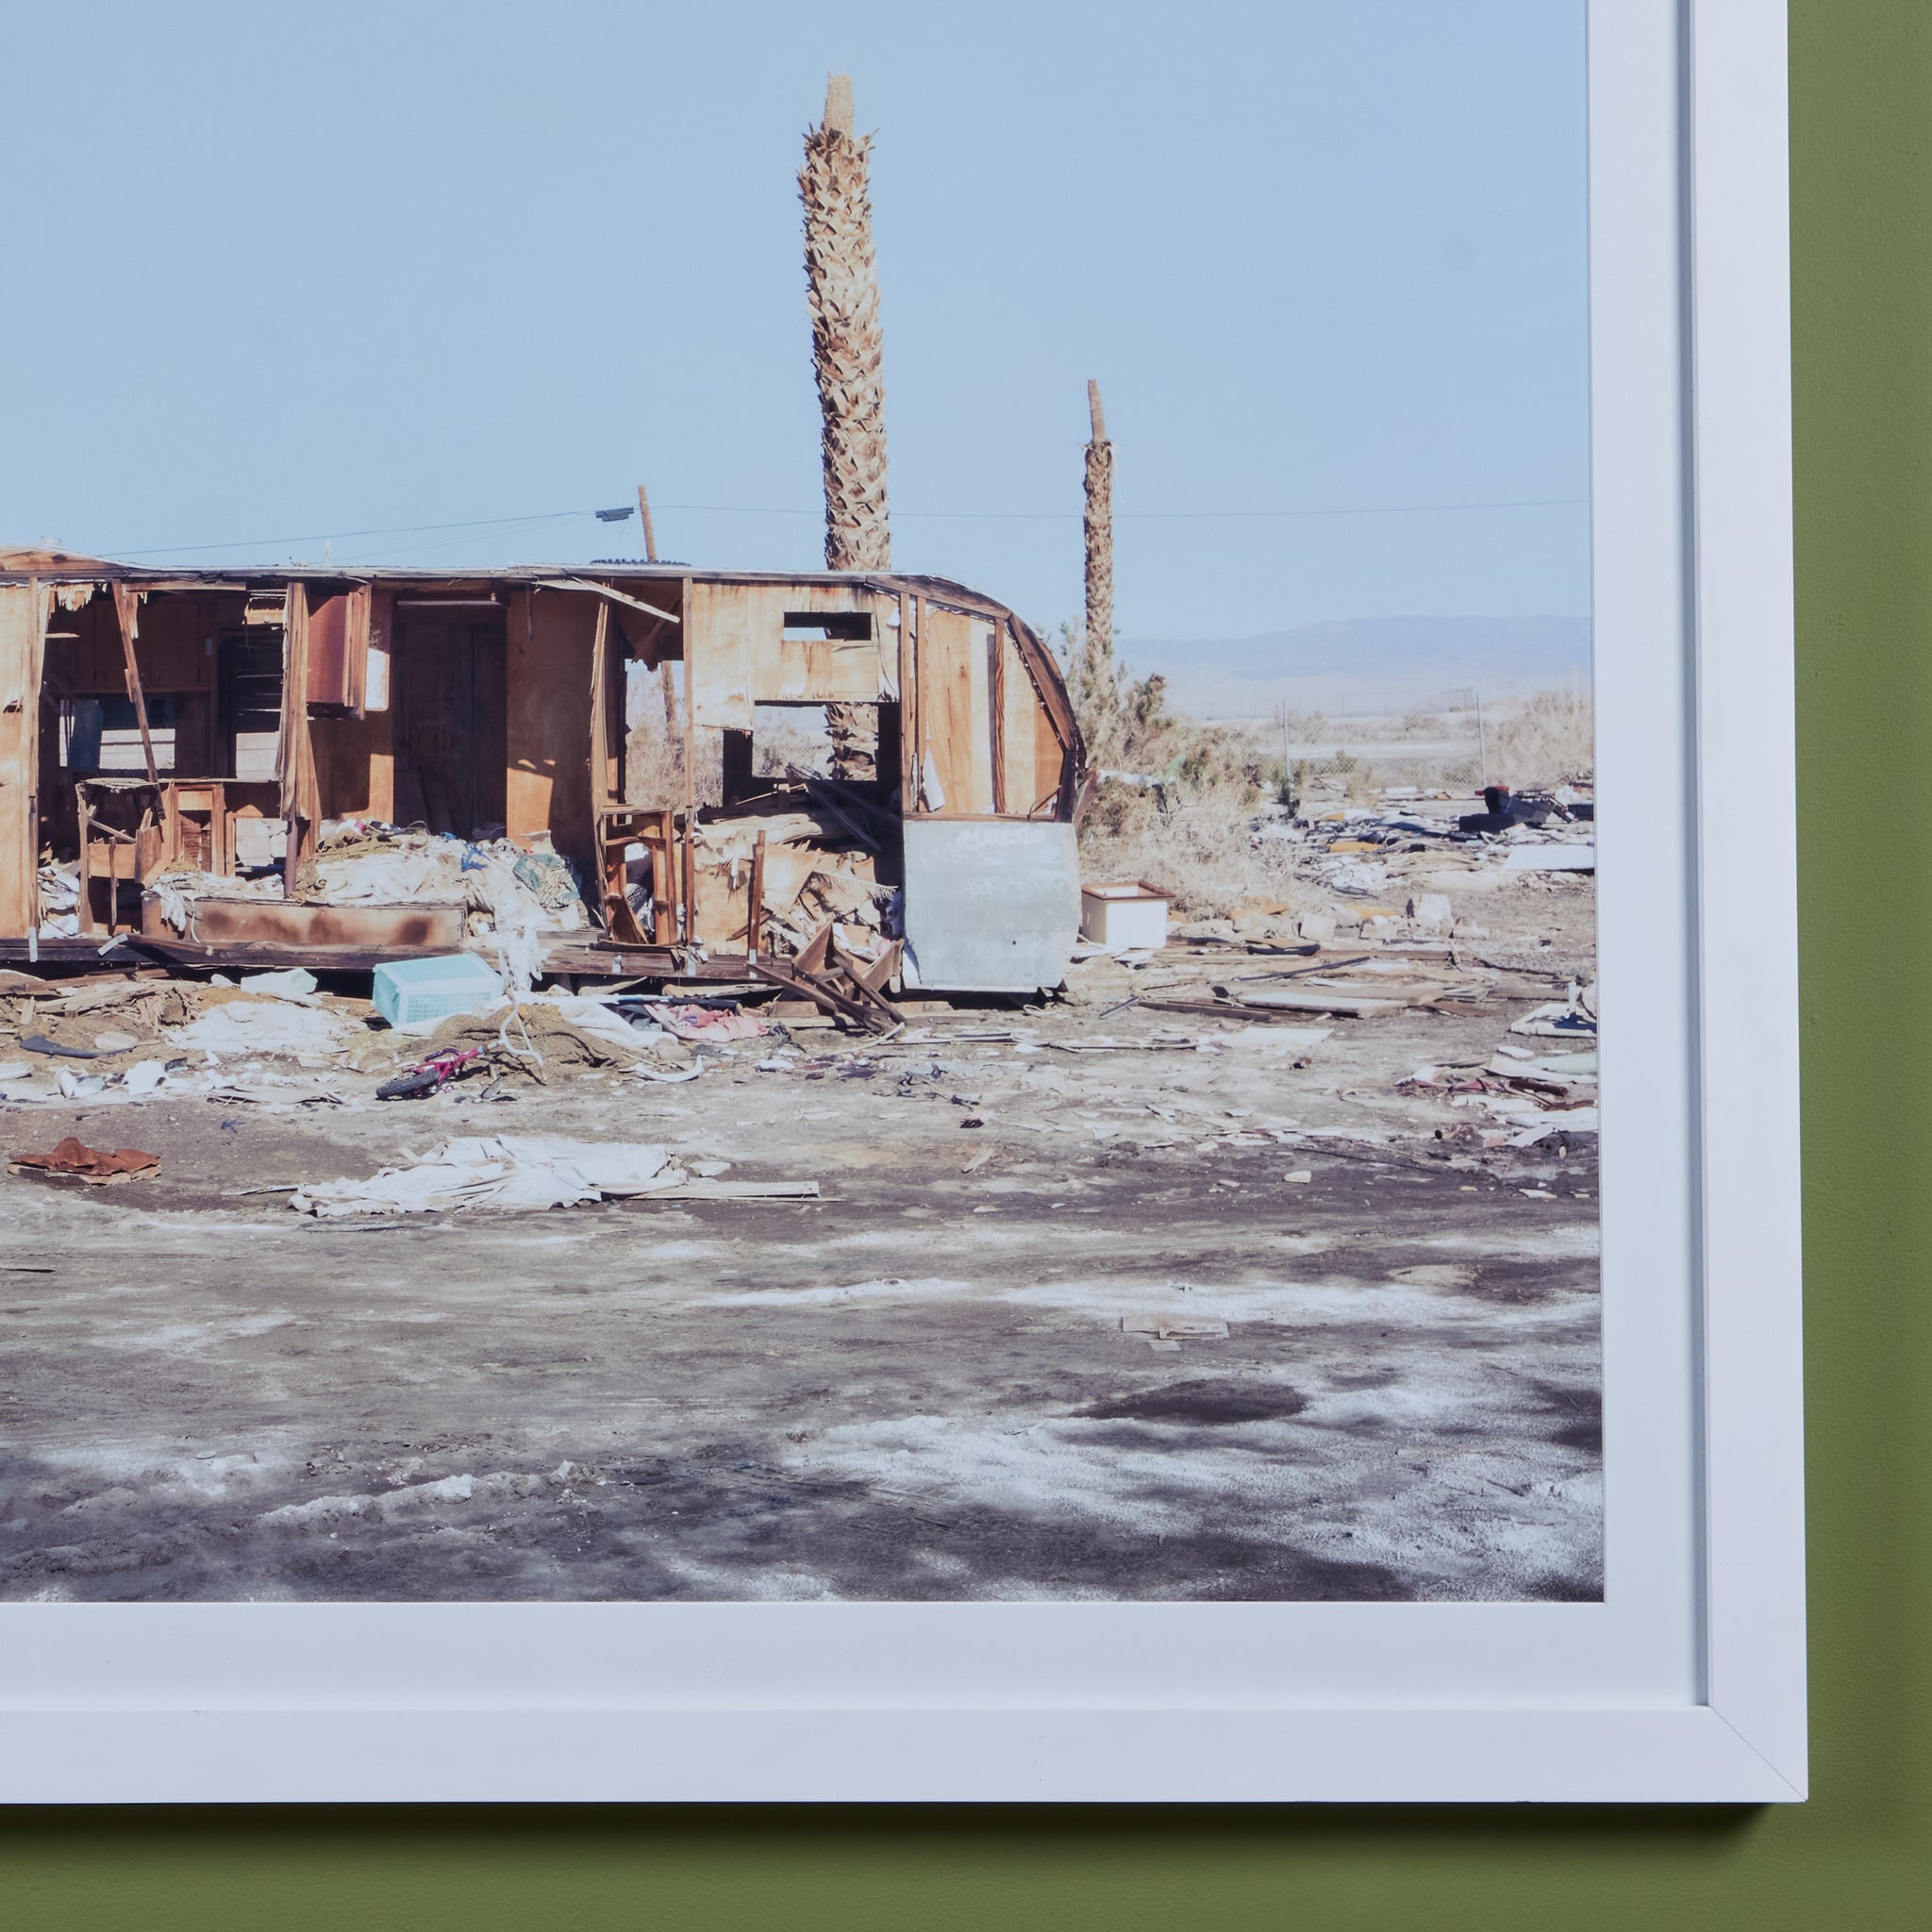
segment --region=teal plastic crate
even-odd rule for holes
[[[392,1025],[404,1025],[474,1010],[503,990],[498,973],[476,955],[464,953],[429,958],[388,963],[376,968],[374,974],[374,1003],[379,1014]]]

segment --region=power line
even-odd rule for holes
[[[622,520],[608,510],[565,510],[526,515],[415,525],[324,532],[130,550],[105,545],[108,554],[129,558],[171,557],[208,551],[234,551],[359,539],[503,528],[545,523],[594,518],[605,523]],[[1584,507],[1589,497],[1392,505],[1324,506],[1255,509],[1115,512],[1119,521],[1216,521],[1454,513]],[[963,521],[1078,521],[1082,512],[988,512],[900,510],[891,513],[900,520]],[[824,509],[758,506],[665,503],[658,507],[665,510],[707,514],[758,515],[820,519]]]
[[[1272,509],[1146,512],[1116,511],[1116,520],[1208,520],[1404,514],[1573,507],[1588,505],[1589,497],[1400,505],[1306,507]],[[896,520],[1001,521],[1079,521],[1083,512],[959,512],[894,509],[890,513]],[[696,504],[664,504],[663,508],[696,512],[771,515],[819,518],[823,509]]]
[[[114,546],[107,546],[112,553],[127,558],[179,555],[192,551],[249,549],[297,543],[345,541],[350,539],[497,527],[591,517],[596,512],[573,510],[463,522],[326,532],[135,550],[116,550]]]

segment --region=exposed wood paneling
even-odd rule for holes
[[[752,730],[756,696],[756,639],[769,628],[774,641],[783,608],[783,592],[764,586],[718,585],[693,581],[691,586],[685,641],[687,688],[691,724],[699,728]]]
[[[587,766],[591,803],[593,813],[601,812],[621,795],[621,786],[612,783],[609,676],[613,657],[609,603],[600,598],[593,625],[589,686],[590,727],[587,748]]]
[[[150,695],[215,691],[217,679],[215,639],[224,625],[239,621],[240,594],[226,597],[190,591],[155,592],[143,596],[137,618],[136,658],[144,692]],[[103,593],[75,611],[60,611],[51,629],[77,633],[74,638],[55,641],[51,662],[66,691],[75,695],[123,695],[127,688],[115,596]]]
[[[118,582],[114,587],[114,603],[122,641],[125,692],[133,704],[141,741],[146,777],[152,782],[157,778],[157,761],[152,740],[143,687],[136,658],[136,642],[140,600],[138,593]]]
[[[317,594],[308,611],[308,703],[361,710],[364,701],[371,631],[372,591],[366,584],[345,591]]]
[[[602,600],[587,594],[539,590],[526,591],[508,615],[506,815],[510,835],[525,838],[547,830],[557,850],[589,868],[595,863],[590,766],[592,658]]]
[[[985,814],[993,810],[991,749],[988,640],[992,626],[981,617],[928,605],[919,652],[919,705],[924,754],[932,760],[948,811]]]
[[[24,937],[38,923],[38,836],[36,804],[40,700],[48,596],[36,579],[25,584],[0,586],[0,936]]]
[[[398,613],[393,675],[393,791],[396,816],[404,823],[423,822],[431,830],[470,838],[483,825],[506,823],[506,770],[508,760],[506,715],[507,651],[504,619],[490,612],[405,610]],[[522,621],[514,607],[507,619],[512,627]]]
[[[695,698],[695,723],[713,728],[752,729],[752,709],[758,703],[874,703],[898,695],[898,654],[895,631],[888,620],[897,608],[896,597],[858,591],[846,585],[698,584],[692,586],[692,604],[685,627],[685,653]],[[786,613],[863,613],[871,618],[872,636],[863,640],[784,636]]]
[[[316,768],[307,701],[308,660],[308,613],[305,586],[294,582],[288,589],[284,640],[284,672],[279,769],[281,815],[290,822],[284,879],[291,891],[302,862],[311,855],[319,837],[320,807]]]
[[[325,818],[353,816],[392,821],[395,813],[392,711],[386,709],[362,715],[312,719],[310,727],[322,815]]]
[[[1041,707],[1035,688],[1009,633],[1003,631],[1002,746],[1004,809],[1024,815],[1058,786],[1059,745]],[[1041,777],[1041,743],[1046,747],[1046,776]]]

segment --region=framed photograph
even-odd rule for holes
[[[277,23],[207,45],[143,24],[99,58],[142,146],[139,254],[76,263],[108,163],[16,126],[58,297],[0,324],[10,364],[37,369],[0,517],[0,1795],[8,1801],[1796,1801],[1806,1794],[1784,8],[1774,0],[1303,0],[1169,14],[859,21],[483,16],[455,57],[429,21],[387,22],[384,70],[330,53],[249,179],[188,142],[178,109],[275,71]],[[16,52],[58,71],[92,29],[50,18]],[[298,249],[262,194],[345,211]],[[500,82],[529,109],[519,134],[475,114]]]

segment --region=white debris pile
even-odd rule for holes
[[[165,1036],[175,1045],[223,1055],[290,1057],[330,1053],[341,1047],[347,1028],[344,1021],[332,1011],[285,997],[232,999],[208,1008],[188,1024]]]
[[[465,907],[473,935],[525,930],[572,933],[590,924],[577,879],[568,861],[551,850],[530,850],[507,837],[473,841],[360,820],[326,821],[315,856],[297,879],[297,895],[307,903],[333,905],[442,905]]]
[[[549,849],[531,850],[506,837],[475,841],[359,820],[325,822],[317,851],[297,875],[295,898],[303,904],[367,908],[405,906],[462,908],[472,936],[576,932],[590,924],[577,877],[567,860]],[[277,898],[284,893],[279,874],[252,877],[216,875],[185,865],[170,867],[150,884],[162,917],[177,932],[188,933],[195,899]]]
[[[444,1142],[408,1166],[386,1169],[370,1179],[313,1183],[294,1192],[289,1206],[319,1219],[375,1214],[432,1212],[484,1208],[499,1209],[546,1208],[636,1196],[684,1185],[689,1175],[672,1162],[664,1147],[639,1143],[596,1143],[554,1137],[461,1137]]]
[[[40,910],[39,932],[42,937],[73,937],[78,933],[78,862],[71,861],[61,864],[49,861],[40,865],[38,877]]]

